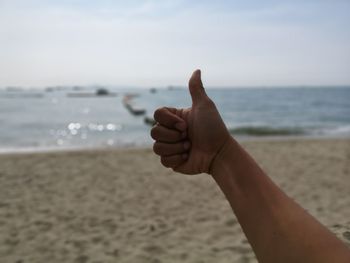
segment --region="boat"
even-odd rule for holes
[[[123,100],[122,100],[125,107],[131,114],[136,115],[142,115],[146,113],[146,110],[142,108],[135,107],[132,103],[132,100],[133,98],[139,96],[136,94],[126,94],[123,98]]]
[[[138,108],[134,106],[130,103],[125,103],[127,104],[124,104],[126,108],[126,110],[127,108],[129,112],[134,115],[141,115],[145,114],[146,110],[142,108]]]
[[[153,126],[157,123],[152,117],[146,116],[145,115],[144,120],[145,124],[152,126]]]
[[[109,90],[102,88],[98,88],[94,93],[90,92],[76,92],[68,93],[67,96],[70,97],[82,98],[91,97],[113,97],[117,96],[117,93],[110,92]]]

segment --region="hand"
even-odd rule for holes
[[[211,169],[216,157],[219,153],[225,144],[231,137],[212,100],[207,96],[202,83],[200,70],[196,70],[192,75],[189,82],[189,89],[192,99],[192,107],[187,109],[165,108],[160,108],[155,111],[154,117],[158,124],[152,128],[151,133],[152,138],[156,141],[153,148],[155,153],[161,156],[161,163],[166,167],[172,168],[175,171],[187,174],[210,173]]]

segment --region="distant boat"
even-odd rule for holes
[[[156,93],[157,91],[157,89],[155,88],[150,88],[150,93]]]
[[[138,108],[136,107],[132,104],[132,100],[133,98],[138,96],[138,94],[126,94],[123,98],[122,102],[125,107],[131,114],[136,115],[142,115],[146,113],[146,110],[142,108]]]
[[[52,87],[46,87],[45,90],[47,92],[53,92],[54,90],[54,88]]]
[[[157,122],[151,117],[147,116],[143,118],[145,119],[144,120],[145,124],[149,124],[147,125],[154,126]]]
[[[113,97],[117,96],[117,93],[108,92],[110,91],[108,90],[103,88],[99,88],[95,93],[87,92],[78,92],[68,93],[67,96],[70,97]]]
[[[139,94],[133,93],[128,93],[124,95],[123,99],[123,103],[127,102],[128,101],[133,99],[134,98],[139,96]]]
[[[136,115],[141,115],[145,114],[146,110],[142,108],[138,108],[133,106],[130,104],[126,104],[126,106],[125,106],[129,111],[131,114]]]
[[[174,90],[179,90],[184,89],[180,86],[174,86],[170,85],[166,88],[171,91]]]
[[[126,93],[128,94],[124,95],[122,102],[123,102],[124,106],[128,105],[126,104],[131,104],[132,99],[139,96],[139,94]]]
[[[99,96],[106,96],[110,95],[110,93],[107,89],[101,88],[100,88],[96,91],[96,95]]]

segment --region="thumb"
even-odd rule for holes
[[[198,69],[194,71],[189,81],[189,89],[192,99],[193,104],[198,103],[203,99],[207,97],[206,93],[201,80],[201,71]]]

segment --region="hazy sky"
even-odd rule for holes
[[[137,85],[135,86],[185,85],[192,70],[201,67],[206,86],[274,85],[305,85],[350,84],[350,1],[323,0],[260,1],[201,1],[161,0],[157,1],[79,0],[74,1],[58,0],[0,0],[0,86],[13,85],[34,86],[76,84]]]

